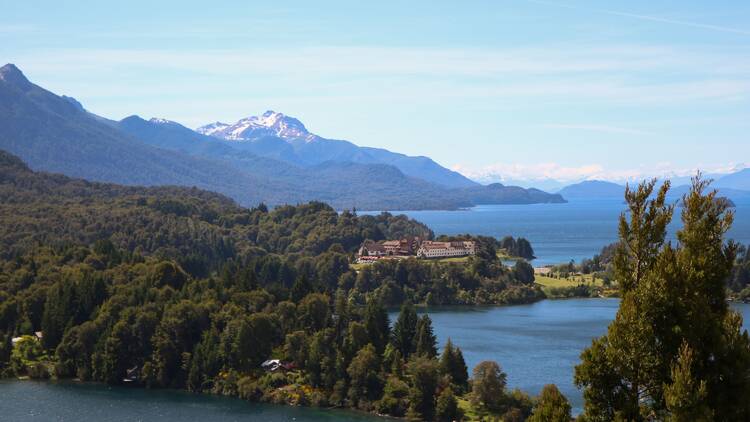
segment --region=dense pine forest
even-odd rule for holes
[[[530,415],[532,400],[523,393],[506,391],[505,376],[497,364],[488,362],[475,370],[472,390],[460,348],[449,343],[439,354],[429,316],[418,317],[413,304],[491,304],[528,302],[544,298],[525,265],[509,270],[498,261],[496,239],[477,237],[479,253],[465,262],[438,262],[412,259],[380,262],[355,271],[349,264],[361,242],[414,235],[429,239],[434,234],[423,224],[399,215],[359,216],[353,211],[339,213],[322,202],[268,209],[262,205],[247,210],[223,196],[196,189],[172,187],[140,188],[88,182],[57,175],[33,172],[14,156],[4,153],[0,155],[0,369],[6,376],[57,377],[225,394],[267,402],[351,408],[424,420],[451,420],[460,416],[459,401],[470,398],[476,411]],[[391,324],[385,307],[404,304],[399,319]],[[284,370],[267,371],[260,365],[271,358],[284,363]]]

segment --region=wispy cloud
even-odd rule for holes
[[[607,9],[590,8],[586,8],[568,4],[539,0],[525,0],[531,3],[573,9],[624,17],[641,20],[663,23],[715,31],[745,35],[750,35],[750,30],[717,25],[667,18],[656,16],[619,11]]]
[[[637,129],[627,128],[609,125],[587,124],[546,124],[542,127],[554,129],[577,130],[607,133],[637,135],[654,135],[654,133]]]
[[[268,49],[259,48],[187,51],[163,49],[73,49],[39,52],[16,59],[21,67],[38,74],[59,78],[64,75],[74,75],[68,86],[80,93],[89,91],[94,95],[120,94],[126,96],[139,95],[138,89],[167,93],[184,90],[184,83],[191,83],[195,94],[207,94],[219,86],[227,89],[226,78],[232,78],[235,94],[244,88],[256,95],[263,95],[264,80],[286,81],[300,96],[321,94],[325,96],[352,95],[366,99],[372,96],[415,99],[505,97],[562,99],[566,101],[603,100],[624,103],[655,103],[697,100],[732,100],[750,95],[750,48],[736,48],[720,51],[681,49],[673,47],[622,45],[603,48],[595,46],[565,46],[545,48],[485,49],[382,47],[351,47],[335,46],[308,48]],[[99,75],[108,83],[96,84],[86,78],[81,82],[80,73]],[[134,87],[132,83],[116,83],[140,72],[145,73]],[[680,73],[680,80],[659,77],[670,73]],[[169,74],[168,80],[151,76]]]

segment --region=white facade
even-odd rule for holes
[[[438,242],[424,241],[420,247],[417,254],[419,257],[426,258],[434,258],[457,257],[473,255],[475,254],[475,243],[472,241],[446,242]]]

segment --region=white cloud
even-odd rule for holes
[[[621,183],[641,180],[654,177],[669,178],[692,176],[700,169],[703,173],[718,174],[725,174],[737,171],[747,167],[744,163],[728,163],[716,165],[701,165],[693,167],[677,167],[667,161],[650,166],[643,166],[627,169],[608,169],[600,164],[588,164],[577,166],[566,166],[562,164],[552,162],[531,164],[507,163],[498,163],[482,167],[473,167],[459,164],[452,167],[453,171],[457,171],[474,180],[484,183],[511,181],[524,181],[529,183],[551,181],[555,181],[563,183],[573,183],[585,180],[603,180]]]

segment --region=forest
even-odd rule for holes
[[[377,413],[426,420],[456,420],[467,405],[477,412],[529,416],[534,402],[524,392],[506,390],[505,375],[496,363],[487,361],[473,371],[472,384],[459,346],[449,343],[439,352],[429,316],[418,316],[414,304],[492,304],[529,302],[545,297],[533,283],[533,269],[525,262],[509,269],[498,261],[496,239],[477,237],[478,254],[465,262],[426,261],[414,259],[379,262],[356,271],[349,265],[358,246],[366,239],[376,240],[415,235],[430,239],[435,235],[424,225],[406,217],[387,214],[358,216],[355,211],[338,212],[321,202],[294,206],[242,208],[223,196],[196,189],[175,187],[139,188],[89,182],[57,175],[34,172],[13,155],[0,154],[0,370],[6,376],[73,378],[115,384],[132,383],[151,388],[177,388],[276,403],[354,408]],[[284,363],[284,370],[270,372],[260,366],[272,358]],[[391,306],[402,306],[399,318],[391,323],[386,310]]]
[[[419,313],[418,304],[498,304],[525,303],[545,298],[525,260],[508,269],[500,262],[497,249],[509,249],[512,243],[480,236],[470,237],[478,243],[477,255],[461,262],[415,260],[383,261],[356,270],[349,264],[362,241],[416,235],[429,239],[435,236],[425,225],[398,215],[359,216],[354,210],[339,213],[321,202],[291,206],[242,208],[223,196],[191,188],[140,188],[94,183],[29,170],[18,158],[0,152],[0,374],[7,377],[66,378],[153,388],[174,388],[281,404],[348,408],[416,420],[571,421],[571,405],[554,385],[546,385],[537,398],[507,387],[507,376],[497,362],[485,361],[468,370],[460,346],[449,341],[439,350],[429,315]],[[679,209],[682,225],[675,243],[664,240],[676,207],[666,203],[669,182],[656,189],[652,180],[624,193],[629,212],[620,217],[619,241],[580,267],[580,271],[607,271],[620,290],[620,308],[605,334],[583,351],[573,379],[586,400],[579,421],[713,421],[748,420],[750,411],[750,340],[738,313],[729,308],[727,291],[746,291],[747,250],[725,239],[734,213],[697,177]],[[397,320],[389,322],[388,307],[399,305]]]

